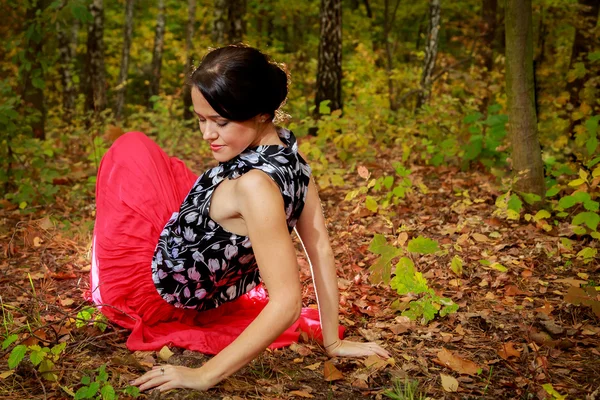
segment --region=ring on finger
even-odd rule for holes
[[[160,369],[161,375],[164,375],[165,371],[164,367],[161,367]]]

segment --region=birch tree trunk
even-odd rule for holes
[[[326,100],[330,100],[329,107],[331,111],[337,110],[342,108],[342,92],[341,88],[342,78],[342,19],[341,0],[321,0],[320,23],[320,35],[317,80],[317,91],[315,101],[315,116],[319,116],[319,107],[320,103]]]
[[[88,27],[86,66],[86,110],[98,114],[106,108],[106,87],[103,34],[104,26],[104,15],[103,0],[93,0],[88,9],[92,16],[92,21]]]
[[[77,18],[72,18],[72,24],[69,20],[64,24],[57,23],[56,26],[59,51],[59,72],[61,79],[62,91],[63,120],[67,123],[71,123],[75,108],[75,87],[73,83],[73,74],[72,63],[76,53],[76,44],[79,27],[79,22]],[[63,0],[61,7],[66,6],[66,0]]]
[[[166,21],[165,8],[165,0],[158,0],[158,12],[155,33],[153,52],[151,70],[152,78],[150,84],[149,98],[159,95],[160,86],[162,59]],[[147,102],[150,106],[150,101]]]
[[[520,192],[538,194],[543,200],[545,193],[544,171],[537,131],[537,120],[535,106],[535,98],[533,68],[533,54],[532,11],[531,0],[506,0],[505,11],[506,51],[506,88],[508,100],[509,128],[512,147],[512,166],[516,181],[514,188]]]
[[[121,65],[117,90],[117,95],[114,113],[117,120],[121,119],[123,107],[125,100],[128,72],[133,25],[133,18],[134,0],[126,0],[126,7],[124,31],[124,38],[121,61]]]
[[[186,39],[185,46],[186,58],[185,75],[187,76],[192,72],[193,56],[193,41],[196,7],[196,0],[188,0],[188,21],[186,27]],[[191,92],[191,87],[186,83],[183,90],[184,102],[184,111],[183,115],[186,120],[192,119],[194,115],[191,109],[192,105]]]
[[[214,0],[214,15],[212,33],[212,38],[213,42],[217,45],[223,45],[225,42],[225,30],[227,18],[227,14],[228,8],[227,0]]]
[[[247,4],[246,0],[229,0],[229,18],[230,22],[229,43],[239,43],[243,41],[244,36],[246,32],[246,27],[245,16],[246,12]]]
[[[431,87],[431,81],[436,60],[440,25],[440,0],[430,0],[429,9],[429,26],[428,39],[425,50],[425,54],[423,70],[421,80],[421,89],[418,94],[416,108],[419,109],[429,100]]]

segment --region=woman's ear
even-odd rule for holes
[[[262,114],[257,115],[257,121],[261,123],[265,123],[271,120],[271,115],[269,114],[264,113]]]

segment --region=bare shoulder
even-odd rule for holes
[[[259,170],[250,170],[239,178],[235,180],[235,186],[234,191],[240,211],[249,207],[255,210],[259,208],[271,207],[276,204],[282,203],[283,201],[280,191],[276,183],[265,173]]]

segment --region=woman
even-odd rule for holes
[[[316,188],[310,180],[310,168],[299,154],[293,133],[273,125],[274,114],[287,98],[287,74],[258,50],[242,46],[229,46],[209,52],[191,76],[191,95],[201,131],[219,165],[207,171],[198,178],[177,159],[167,157],[157,145],[140,132],[127,133],[117,140],[102,160],[97,180],[97,209],[92,262],[92,297],[109,319],[133,331],[127,343],[130,350],[152,350],[168,343],[217,355],[198,369],[169,365],[155,368],[132,382],[142,390],[157,388],[162,391],[177,388],[208,389],[244,366],[268,347],[282,347],[298,338],[298,329],[322,339],[327,353],[332,356],[363,356],[373,354],[390,357],[386,351],[374,343],[358,343],[339,339],[337,282],[334,261]],[[295,251],[290,234],[295,227],[311,263],[322,329],[313,310],[302,309],[301,290]],[[268,299],[258,281],[263,281],[269,292]]]

